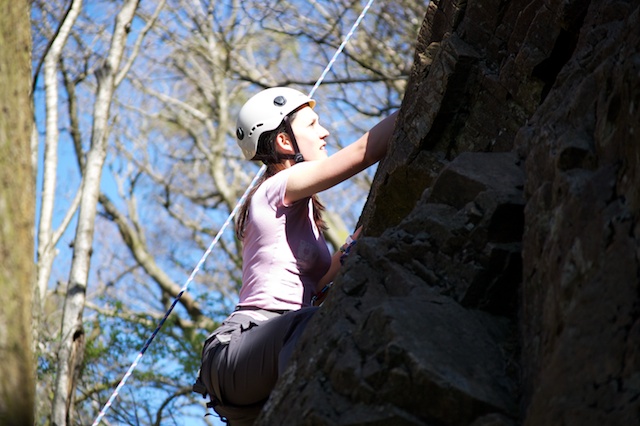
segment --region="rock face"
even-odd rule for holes
[[[291,365],[275,389],[257,425],[581,425],[640,425],[640,52],[640,5],[637,1],[555,0],[434,0],[429,3],[416,49],[415,62],[388,157],[381,163],[361,219],[366,236],[359,241],[324,305],[310,324]]]

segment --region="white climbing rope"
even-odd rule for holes
[[[132,374],[144,354],[184,293],[187,291],[188,287],[221,237],[226,228],[230,224],[240,207],[246,200],[249,193],[267,169],[264,164],[259,170],[254,178],[227,218],[211,243],[200,259],[180,291],[152,334],[148,339],[106,403],[91,426],[97,426],[113,403],[128,379]],[[309,93],[308,97],[312,97],[315,92],[328,73],[370,8],[374,0],[369,0],[338,48]]]

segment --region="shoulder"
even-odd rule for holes
[[[289,205],[284,201],[288,181],[291,174],[291,169],[286,169],[279,172],[265,180],[256,191],[254,197],[256,196],[265,200],[267,204],[268,204],[275,208]]]

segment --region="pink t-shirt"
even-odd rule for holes
[[[331,262],[331,256],[323,236],[316,226],[313,217],[311,197],[299,200],[289,205],[284,205],[284,197],[290,168],[280,172],[263,182],[252,197],[248,219],[246,223],[243,244],[243,283],[239,297],[239,306],[249,306],[273,310],[294,310],[309,305],[317,283],[329,269]]]

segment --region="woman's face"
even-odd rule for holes
[[[319,124],[319,117],[310,106],[306,106],[298,111],[295,117],[291,123],[291,128],[296,138],[300,152],[306,161],[310,161],[322,159],[328,156],[325,139],[329,136],[329,132]]]

